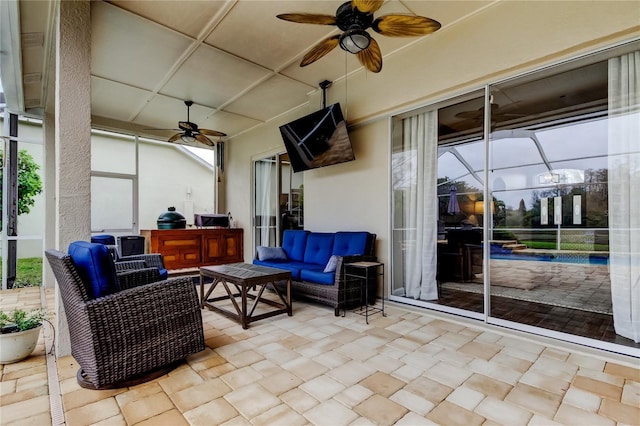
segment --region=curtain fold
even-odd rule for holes
[[[411,161],[411,177],[415,176],[415,183],[409,186],[407,195],[404,199],[404,228],[414,230],[415,243],[407,248],[407,253],[404,260],[406,295],[414,299],[427,300],[437,299],[436,265],[437,231],[437,111],[430,111],[404,120],[403,143],[407,152],[411,152],[415,157],[415,161]]]
[[[270,230],[271,224],[271,218],[275,216],[275,203],[273,199],[272,188],[272,177],[275,173],[275,162],[271,159],[266,159],[255,162],[256,182],[256,222],[255,226],[257,226],[259,231],[259,240],[255,245],[270,246],[275,245],[275,241],[270,240],[271,234]]]
[[[610,271],[614,326],[616,333],[640,343],[640,196],[638,190],[640,186],[640,52],[634,52],[609,60],[609,85],[608,176]]]

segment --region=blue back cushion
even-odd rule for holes
[[[114,245],[116,244],[115,237],[111,235],[95,235],[91,237],[91,242],[94,243],[98,243],[106,245]]]
[[[307,238],[307,242],[304,254],[304,262],[322,265],[323,269],[331,256],[334,240],[334,233],[310,233]]]
[[[336,232],[334,240],[333,250],[332,254],[340,256],[353,255],[365,255],[365,252],[368,234],[367,232]]]
[[[307,239],[309,232],[304,230],[285,230],[283,236],[282,247],[285,251],[288,258],[293,261],[303,261]]]
[[[105,245],[98,243],[92,243],[84,241],[77,241],[70,244],[68,251],[85,286],[88,294],[90,298],[96,298],[108,295],[119,291],[120,289],[117,281],[115,269],[111,255]]]

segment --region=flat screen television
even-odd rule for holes
[[[302,171],[355,160],[345,121],[339,103],[336,103],[279,127],[294,172]]]

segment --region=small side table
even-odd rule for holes
[[[359,262],[346,263],[344,266],[344,277],[345,281],[349,279],[356,279],[360,282],[361,293],[364,286],[365,301],[363,310],[362,305],[359,310],[353,311],[356,313],[365,316],[366,323],[368,324],[368,316],[377,313],[382,313],[382,316],[386,316],[384,309],[384,297],[385,293],[384,280],[384,264],[380,262],[361,261]],[[382,277],[382,285],[383,295],[380,308],[376,305],[369,307],[369,287],[368,283],[370,278],[375,276],[376,277]]]

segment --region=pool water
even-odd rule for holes
[[[491,249],[491,259],[516,260],[552,262],[598,265],[608,265],[609,261],[609,257],[607,253],[600,254],[588,253],[514,253],[510,250],[492,244]]]

